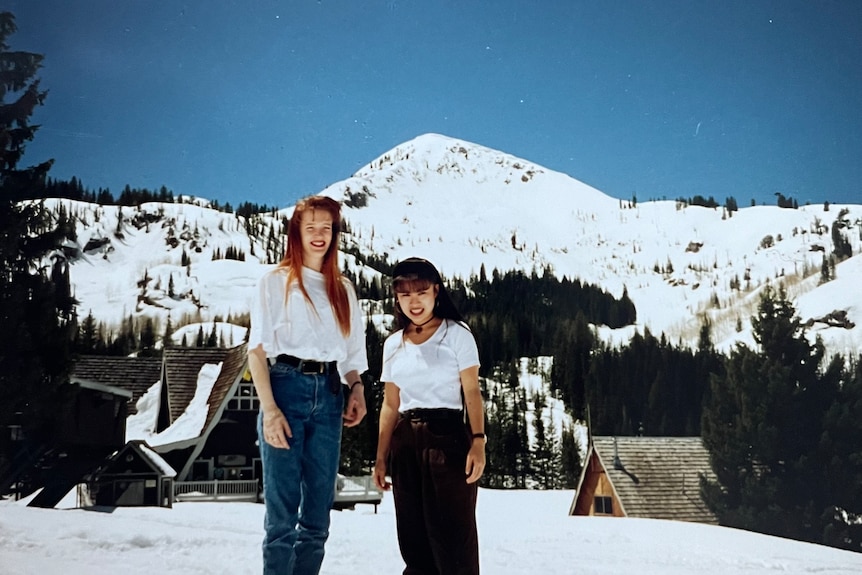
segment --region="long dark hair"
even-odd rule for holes
[[[394,295],[400,292],[417,291],[430,288],[435,285],[439,287],[433,312],[436,317],[453,320],[467,327],[462,316],[452,301],[435,266],[427,260],[415,257],[411,257],[396,263],[392,273],[392,290]],[[394,307],[396,320],[400,329],[405,329],[410,325],[411,321],[401,309],[396,300]]]

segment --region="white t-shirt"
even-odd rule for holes
[[[444,320],[429,339],[421,344],[414,344],[403,338],[403,330],[394,333],[387,338],[384,344],[381,381],[394,383],[400,390],[400,412],[418,408],[445,408],[462,409],[460,372],[464,369],[479,365],[478,350],[473,335],[467,328],[455,321]]]
[[[290,287],[287,299],[285,295],[287,268],[276,268],[267,272],[260,278],[250,314],[251,326],[248,345],[251,350],[261,344],[268,358],[276,357],[281,354],[288,354],[302,359],[320,361],[337,361],[339,371],[342,376],[353,370],[363,374],[368,368],[365,341],[365,329],[355,290],[348,280],[344,280],[350,306],[351,333],[346,338],[342,333],[329,302],[325,287],[325,279],[322,273],[303,266],[302,273],[303,283],[314,305],[310,307],[295,281]]]

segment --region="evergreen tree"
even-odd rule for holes
[[[569,489],[576,488],[582,467],[580,447],[573,430],[564,425],[561,434],[561,483],[560,488]]]
[[[171,317],[169,313],[166,322],[165,329],[162,336],[162,349],[169,347],[173,345],[172,340],[174,329]]]
[[[521,489],[526,488],[526,480],[530,472],[530,450],[527,432],[526,415],[527,408],[525,390],[519,385],[518,362],[510,362],[508,377],[504,388],[508,396],[508,413],[503,421],[503,452],[506,471],[513,479],[513,487]]]
[[[81,354],[93,354],[97,353],[101,343],[98,326],[91,310],[80,324],[78,330],[75,340],[75,344],[74,348],[76,353]]]
[[[839,262],[852,256],[852,246],[846,235],[842,230],[849,227],[850,223],[846,218],[849,212],[848,208],[843,208],[839,213],[831,228],[831,234],[833,242],[833,255]]]
[[[821,272],[820,283],[822,284],[831,281],[832,277],[830,265],[826,255],[824,254],[822,259],[821,268]]]
[[[847,470],[852,461],[837,461],[835,450],[824,444],[828,429],[826,414],[841,407],[840,395],[841,361],[833,361],[824,372],[819,371],[824,352],[822,342],[810,343],[784,291],[767,288],[752,321],[753,333],[759,351],[739,345],[726,361],[726,374],[713,377],[702,426],[704,443],[709,452],[718,483],[703,483],[704,499],[722,524],[817,543],[826,541],[825,533],[844,523],[836,519],[836,506],[846,510],[855,504],[857,514],[860,501],[837,497],[831,477],[853,477],[858,484],[858,471]]]
[[[74,303],[69,295],[69,285],[56,285],[54,281],[69,282],[66,270],[55,267],[67,265],[62,258],[55,259],[53,270],[48,256],[59,246],[65,231],[53,225],[40,199],[44,198],[46,179],[52,160],[22,170],[17,167],[27,143],[33,140],[38,127],[28,122],[36,106],[42,105],[47,92],[41,91],[36,76],[43,59],[42,55],[10,50],[7,40],[17,29],[13,14],[3,11],[0,15],[0,326],[0,431],[0,463],[9,453],[7,426],[20,422],[26,436],[32,439],[47,438],[66,387],[71,363],[70,347],[74,333]]]
[[[554,338],[553,363],[551,370],[551,388],[560,391],[569,410],[577,417],[581,417],[584,413],[585,381],[589,366],[590,358],[594,345],[594,338],[583,312],[578,311],[573,322],[562,320]]]
[[[485,430],[487,439],[486,448],[486,465],[481,484],[487,487],[504,487],[504,480],[505,472],[502,453],[502,428],[501,413],[503,412],[502,395],[496,387],[486,380],[480,380],[485,398],[485,415],[486,419]]]
[[[842,373],[837,397],[825,414],[824,429],[819,445],[826,455],[823,459],[823,483],[820,488],[828,493],[832,507],[827,507],[822,518],[825,524],[822,543],[858,552],[862,550],[862,354],[854,359],[846,370],[837,356],[830,369],[840,369]]]
[[[157,336],[156,338],[155,327],[152,318],[147,317],[145,321],[139,337],[138,355],[141,357],[153,357],[159,355],[155,347]]]
[[[214,320],[212,324],[212,328],[207,338],[205,343],[205,347],[213,348],[218,346],[218,337],[217,322]]]
[[[533,407],[532,414],[533,418],[532,422],[534,438],[530,463],[530,468],[533,480],[540,489],[555,489],[560,482],[559,473],[559,465],[555,465],[555,460],[559,453],[552,420],[547,428],[544,418],[548,397],[542,392],[536,392],[532,399]]]

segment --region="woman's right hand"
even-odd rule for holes
[[[276,448],[290,449],[288,438],[292,438],[292,433],[286,418],[280,409],[274,408],[263,412],[263,432],[265,441],[272,446]]]
[[[391,487],[391,483],[386,478],[386,461],[378,459],[375,464],[373,472],[374,481],[377,487],[384,491],[388,491]]]

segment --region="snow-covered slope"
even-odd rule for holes
[[[625,288],[637,307],[640,327],[648,326],[654,334],[665,332],[672,340],[693,342],[706,315],[714,324],[714,340],[726,347],[736,340],[748,341],[749,321],[762,286],[784,284],[795,298],[806,294],[810,311],[803,319],[819,317],[835,310],[846,310],[856,328],[829,328],[817,323],[814,329],[834,351],[862,349],[862,290],[853,287],[862,263],[858,255],[836,266],[837,280],[819,287],[822,258],[832,251],[831,225],[845,208],[843,232],[857,255],[862,249],[862,205],[805,206],[795,210],[768,206],[747,207],[730,214],[722,208],[691,207],[676,201],[637,202],[614,199],[570,177],[507,154],[464,141],[429,133],[397,147],[358,171],[353,177],[328,187],[323,193],[357,206],[345,208],[355,238],[363,251],[387,255],[393,260],[416,254],[434,261],[448,275],[468,276],[484,268],[539,270],[550,267],[554,273],[595,283],[620,296]],[[625,340],[630,329],[607,336]]]
[[[834,353],[862,350],[862,259],[857,254],[835,266],[833,280],[821,285],[821,263],[832,250],[831,228],[840,214],[842,232],[856,254],[862,252],[862,205],[818,205],[786,210],[775,206],[744,207],[730,214],[723,208],[705,208],[672,201],[617,200],[566,175],[481,145],[428,133],[388,151],[346,179],[320,192],[344,201],[349,232],[344,239],[362,254],[387,257],[391,261],[414,255],[430,258],[446,276],[478,274],[480,269],[551,271],[598,285],[619,296],[625,288],[637,307],[639,331],[647,327],[655,334],[664,332],[671,341],[694,342],[705,316],[713,322],[713,340],[725,349],[737,341],[750,342],[749,318],[754,312],[762,287],[785,285],[803,320],[819,320],[836,311],[848,320],[841,326],[815,321],[810,328]],[[155,318],[162,327],[169,314],[175,327],[193,320],[225,319],[246,312],[255,280],[280,251],[282,218],[291,214],[290,206],[274,214],[262,214],[250,222],[194,204],[146,204],[138,208],[103,206],[53,199],[51,205],[62,204],[78,222],[77,258],[70,273],[82,318],[90,312],[109,327],[130,316]],[[612,331],[598,328],[603,337],[624,343],[633,329]],[[370,277],[377,273],[358,264],[352,256],[344,256],[348,266]],[[245,261],[212,259],[230,249],[241,253]],[[743,205],[742,192],[729,191]]]

